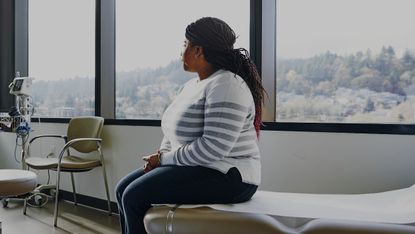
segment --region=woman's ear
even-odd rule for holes
[[[200,46],[195,46],[195,51],[196,49],[195,54],[195,58],[200,58],[204,56],[203,53],[203,48]]]

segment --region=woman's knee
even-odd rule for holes
[[[151,194],[147,193],[149,192],[141,186],[139,186],[131,184],[132,185],[127,186],[123,192],[121,198],[122,205],[125,207],[143,209],[150,205],[151,205],[150,198],[151,198]]]
[[[122,197],[124,191],[126,187],[126,185],[124,185],[124,181],[122,180],[120,180],[115,187],[115,192],[117,200],[119,200],[119,202]]]
[[[137,179],[141,177],[144,173],[142,169],[137,169],[124,177],[118,182],[115,188],[115,193],[117,197],[117,199],[121,199],[125,189],[133,182]]]

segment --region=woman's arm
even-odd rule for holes
[[[159,150],[162,154],[163,153],[171,151],[171,144],[167,137],[165,136],[164,136],[161,143]]]

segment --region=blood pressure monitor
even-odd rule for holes
[[[16,77],[11,84],[10,82],[9,89],[10,89],[9,93],[14,95],[17,96],[31,96],[31,89],[33,78],[31,77]]]

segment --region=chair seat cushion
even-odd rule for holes
[[[0,169],[0,197],[5,197],[16,196],[25,194],[34,190],[37,184],[37,178],[36,174],[30,171],[25,170],[5,169]]]
[[[63,170],[66,169],[86,169],[101,166],[101,162],[98,160],[82,158],[75,156],[67,156],[62,158],[61,166]],[[31,167],[31,168],[38,169],[52,169],[57,168],[58,164],[58,159],[56,158],[46,158],[34,157],[30,157],[26,159],[25,163]]]

